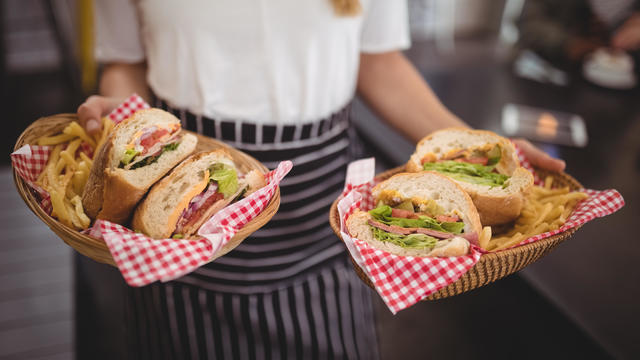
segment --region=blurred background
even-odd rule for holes
[[[640,39],[640,22],[638,1],[409,0],[413,47],[406,52],[446,106],[474,127],[492,130],[504,135],[528,137],[549,153],[567,161],[567,171],[590,189],[617,188],[625,198],[626,206],[615,215],[590,223],[546,257],[522,271],[496,283],[457,297],[417,305],[393,317],[374,293],[378,315],[379,346],[383,359],[406,358],[637,358],[640,354],[640,272],[637,259],[640,248],[635,231],[640,210],[640,92],[637,85],[639,63],[632,39]],[[90,316],[82,306],[83,295],[74,293],[73,274],[75,267],[73,252],[26,208],[13,186],[9,155],[20,132],[38,117],[72,111],[95,89],[96,67],[91,56],[91,2],[83,0],[5,0],[0,2],[0,78],[3,156],[0,165],[0,295],[0,359],[55,359],[88,358],[96,348],[120,358],[122,347],[106,333],[100,345],[83,342],[82,333],[92,329],[75,329],[74,317]],[[379,171],[403,164],[413,151],[413,145],[381,123],[362,102],[357,102],[352,112],[367,155],[376,157]],[[113,269],[105,268],[105,276],[118,276]]]

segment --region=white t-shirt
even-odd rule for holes
[[[355,94],[360,52],[373,53],[409,48],[410,43],[406,0],[360,0],[364,10],[357,16],[335,16],[330,0],[96,0],[96,57],[99,62],[139,62],[146,59],[148,66],[147,80],[154,93],[174,107],[185,108],[197,114],[219,119],[239,119],[258,123],[287,124],[312,121],[329,115],[346,105]]]

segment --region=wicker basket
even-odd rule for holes
[[[116,266],[109,250],[104,241],[88,236],[62,224],[41,209],[33,192],[24,180],[18,176],[14,169],[13,174],[15,183],[19,193],[31,210],[66,243],[80,253],[99,262]],[[26,144],[33,144],[40,136],[54,134],[60,132],[68,123],[77,119],[76,114],[61,114],[39,119],[28,127],[19,137],[14,147],[14,151]],[[244,239],[264,225],[272,218],[277,211],[280,203],[280,193],[279,187],[263,212],[253,219],[237,232],[234,237],[213,256],[210,261],[227,253],[240,244]],[[198,138],[198,143],[196,151],[210,150],[222,147],[227,149],[240,170],[245,171],[256,169],[264,173],[269,170],[257,160],[223,143],[201,135],[195,134]]]
[[[443,288],[423,300],[436,300],[457,295],[475,289],[493,282],[522,269],[544,256],[560,243],[568,238],[582,226],[580,225],[566,231],[529,244],[506,250],[482,255],[476,265],[467,272],[455,282]],[[554,179],[554,184],[561,187],[567,186],[574,191],[583,187],[579,182],[565,173],[552,173],[539,169],[535,169],[542,179],[550,174]],[[342,239],[340,232],[340,221],[337,206],[338,200],[334,200],[330,212],[330,223],[335,233]],[[372,282],[352,258],[352,263],[359,277],[369,286],[373,288]],[[382,180],[386,179],[397,173],[404,171],[404,167],[398,167],[379,174],[376,178]]]

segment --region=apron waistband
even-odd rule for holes
[[[155,106],[174,114],[181,119],[182,127],[188,130],[197,132],[216,139],[238,144],[250,144],[262,146],[266,148],[273,146],[302,143],[306,140],[316,139],[334,133],[346,130],[349,125],[351,101],[341,109],[325,118],[315,121],[289,125],[281,125],[261,124],[243,120],[223,119],[216,119],[198,115],[184,109],[174,108],[166,100],[155,97]]]

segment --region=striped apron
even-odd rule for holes
[[[349,126],[350,105],[322,120],[295,125],[263,125],[246,122],[205,118],[170,106],[159,99],[156,106],[171,112],[181,119],[183,127],[225,142],[253,156],[271,169],[283,160],[293,160],[294,168],[281,184],[281,203],[279,211],[270,222],[226,255],[177,280],[128,290],[127,325],[132,359],[184,358],[247,359],[323,359],[327,358],[374,359],[378,357],[370,289],[363,285],[349,264],[345,249],[328,224],[328,214],[331,203],[341,192],[345,177],[346,166],[353,156],[354,137]]]

